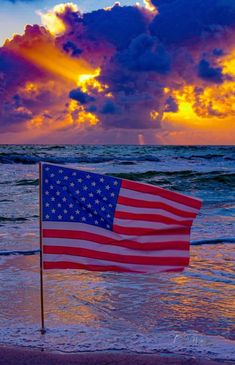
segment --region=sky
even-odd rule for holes
[[[196,145],[235,144],[235,4],[233,0],[161,0],[123,1],[115,4],[109,0],[82,0],[64,3],[53,0],[1,0],[0,17],[0,143],[40,143],[139,144]]]
[[[57,0],[26,0],[22,1],[18,0],[0,0],[1,7],[0,8],[0,45],[2,45],[6,38],[11,38],[13,34],[22,34],[24,30],[26,24],[40,24],[41,22],[40,12],[46,11],[52,8],[57,4],[64,3]],[[80,0],[73,2],[78,5],[79,9],[83,12],[88,12],[109,6],[113,3],[108,0]],[[136,1],[127,0],[123,0],[121,5],[134,5]],[[143,0],[139,2],[143,5]]]

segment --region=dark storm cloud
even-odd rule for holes
[[[58,18],[60,18],[67,26],[67,32],[71,32],[72,34],[76,29],[77,31],[79,26],[82,22],[84,20],[82,19],[82,15],[80,11],[74,11],[73,8],[69,2],[67,4],[65,1],[64,6],[64,11],[61,13],[57,13]]]
[[[118,56],[119,61],[122,65],[130,70],[137,71],[153,71],[158,72],[163,74],[168,72],[170,69],[171,60],[169,55],[162,45],[158,45],[155,39],[146,34],[141,34],[141,35],[132,40],[128,49],[120,53]]]
[[[168,97],[165,104],[165,108],[164,111],[167,112],[177,112],[178,110],[178,106],[176,100],[171,96],[169,97]]]
[[[138,7],[127,6],[123,7],[116,5],[109,11],[102,10],[94,11],[90,13],[84,14],[83,23],[86,29],[86,35],[89,39],[96,40],[100,40],[102,39],[109,42],[119,49],[123,49],[127,47],[132,40],[140,34],[146,32],[148,27],[147,20],[144,13],[142,13]]]
[[[95,98],[91,96],[86,93],[82,92],[78,87],[77,89],[73,89],[69,94],[69,96],[70,98],[79,102],[82,104],[87,104],[87,103],[95,101]]]
[[[67,42],[63,44],[63,48],[65,52],[71,54],[71,56],[75,57],[78,56],[82,53],[82,50],[81,49],[77,47],[75,43],[71,41],[67,41]]]
[[[13,51],[2,47],[0,50],[0,127],[6,128],[6,124],[11,130],[15,124],[15,126],[27,120],[32,114],[28,109],[23,106],[21,100],[20,95],[17,94],[17,90],[24,85],[27,80],[37,79],[41,79],[44,75],[43,71],[38,69],[33,65],[20,57]]]
[[[214,56],[219,57],[224,55],[224,51],[220,48],[214,48],[212,52]]]
[[[117,107],[113,101],[107,101],[103,106],[101,110],[101,113],[104,114],[114,114],[118,112]]]
[[[219,83],[218,84],[223,82],[223,78],[222,69],[221,67],[217,67],[215,68],[210,66],[210,64],[207,60],[203,59],[202,59],[199,64],[198,67],[198,76],[210,82],[217,83]]]
[[[192,39],[206,33],[212,34],[222,29],[223,27],[235,25],[235,7],[232,1],[210,0],[174,0],[170,1],[160,0],[153,0],[152,3],[158,8],[159,13],[155,18],[150,26],[150,31],[162,41],[169,44],[173,44]]]

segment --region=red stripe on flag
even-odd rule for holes
[[[44,270],[49,269],[78,269],[82,270],[99,271],[110,271],[121,272],[126,273],[124,272],[135,273],[147,273],[142,271],[132,270],[118,266],[114,266],[94,265],[88,265],[70,262],[63,261],[55,262],[47,262],[45,261],[43,265]],[[164,272],[170,272],[168,273],[175,272],[182,272],[184,271],[184,267],[180,268],[170,269],[164,269]]]
[[[116,211],[115,213],[115,217],[118,218],[123,219],[138,220],[156,222],[163,223],[173,225],[171,224],[179,225],[183,226],[183,225],[187,226],[191,226],[192,224],[192,220],[177,220],[163,216],[159,214],[139,214],[126,212],[122,212]]]
[[[189,234],[190,232],[190,228],[180,227],[181,228],[167,229],[161,229],[157,230],[152,228],[145,228],[131,227],[127,227],[115,225],[113,225],[113,231],[119,234],[128,235],[151,235],[149,234],[156,235],[167,235],[172,234],[170,235],[179,234]]]
[[[198,213],[195,213],[184,211],[161,202],[153,202],[135,199],[129,198],[124,197],[119,195],[117,203],[121,205],[128,206],[144,208],[148,208],[161,209],[177,215],[181,217],[190,218],[195,218],[197,214]]]
[[[45,269],[77,269],[95,271],[106,271],[125,272],[132,272],[141,273],[141,271],[137,271],[131,270],[117,266],[92,265],[88,265],[70,262],[61,261],[57,262],[46,262],[45,260],[43,267]],[[178,269],[175,270],[178,271]]]
[[[54,246],[44,245],[43,250],[43,254],[63,254],[75,256],[86,257],[94,259],[104,260],[117,262],[131,264],[156,265],[180,266],[184,266],[188,265],[189,261],[189,257],[150,257],[127,255],[123,255],[97,251],[81,248],[70,247],[64,246]]]
[[[140,183],[137,183],[133,181],[126,180],[122,180],[122,182],[121,187],[126,189],[133,190],[139,192],[157,195],[175,202],[183,204],[187,206],[192,207],[196,209],[200,209],[201,205],[202,204],[200,200],[198,200],[170,191],[154,186]]]

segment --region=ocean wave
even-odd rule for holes
[[[0,164],[36,164],[40,162],[46,162],[62,164],[69,163],[95,163],[112,162],[120,164],[134,164],[135,161],[142,162],[152,161],[153,162],[159,162],[160,160],[158,157],[150,155],[136,156],[123,156],[119,158],[115,155],[111,155],[105,156],[106,155],[91,156],[93,157],[87,155],[77,154],[77,156],[52,156],[38,155],[37,153],[29,154],[20,153],[16,152],[14,153],[2,152],[0,155]],[[58,148],[62,148],[62,146],[58,146]]]
[[[58,150],[59,148],[59,150],[67,148],[66,147],[66,145],[54,145],[50,146],[45,146],[44,149],[47,150],[56,150],[54,149]],[[43,147],[40,147],[40,149],[43,149]]]
[[[224,238],[210,239],[194,240],[190,242],[190,245],[197,245],[214,244],[220,244],[231,243],[235,243],[235,237],[227,237],[229,238]]]
[[[159,175],[159,174],[163,174],[156,171],[148,171],[144,172],[137,172],[131,173],[133,172],[123,173],[112,173],[111,175],[115,177],[117,177],[122,179],[137,180],[143,180],[147,179],[152,178]],[[110,174],[105,174],[108,175]]]
[[[193,155],[186,157],[189,159],[199,159],[197,158],[203,159],[212,160],[210,159],[222,158],[223,160],[224,156],[223,154],[203,154],[201,155]]]
[[[204,183],[208,184],[209,183],[218,183],[233,186],[235,185],[235,173],[232,172],[230,173],[218,171],[206,172],[197,172],[192,170],[174,171],[163,171],[165,172],[160,171],[150,170],[151,171],[140,172],[116,173],[111,175],[116,177],[126,179],[140,181],[145,181],[154,184],[168,184],[172,183],[175,184],[180,181],[188,179],[195,184]],[[155,178],[157,180],[148,180]]]
[[[34,255],[40,253],[40,250],[38,249],[34,249],[36,250],[20,250],[4,251],[0,251],[0,256],[4,256],[19,255],[25,255],[23,256]]]
[[[173,185],[177,186],[177,191],[180,186],[185,187],[184,183],[182,186],[182,179],[185,183],[188,179],[188,181],[193,184],[197,184],[198,188],[204,184],[217,183],[229,186],[235,186],[235,173],[227,173],[218,171],[214,171],[205,173],[197,172],[191,170],[175,171],[167,171],[161,172],[153,170],[149,171],[141,172],[132,172],[108,173],[105,175],[111,175],[123,179],[146,182],[155,185]],[[37,186],[39,181],[38,179],[20,179],[22,180],[10,181],[4,181],[0,182],[0,185],[7,185],[9,184],[17,186]],[[122,165],[126,165],[133,164],[132,162],[123,161],[118,163]]]
[[[0,216],[0,222],[23,222],[28,220],[28,218],[22,217],[8,217]]]
[[[32,186],[30,185],[37,186],[39,183],[39,179],[24,179],[16,181],[15,185],[18,186]]]
[[[228,185],[234,186],[235,184],[235,173],[221,173],[219,174],[214,176],[210,176],[208,173],[209,176],[202,176],[200,179],[201,182],[216,182]]]
[[[130,162],[131,165],[137,162],[160,162],[162,158],[153,154],[140,154],[138,153],[127,156],[123,153],[122,155],[113,153],[111,154],[99,154],[95,156],[91,156],[90,154],[76,151],[68,151],[66,156],[54,156],[50,154],[56,148],[58,155],[61,149],[64,155],[65,152],[63,151],[67,146],[61,146],[53,147],[40,148],[41,153],[35,150],[30,151],[14,152],[0,152],[0,164],[36,164],[41,161],[44,162],[59,163],[63,164],[68,163],[93,163],[112,162],[120,164],[124,164]],[[209,154],[205,155],[193,155],[185,156],[183,155],[174,157],[175,160],[181,159],[190,161],[198,159],[213,160],[211,159],[231,160],[231,161],[235,160],[235,155],[226,156],[222,154]],[[67,154],[72,153],[71,157]]]
[[[42,156],[34,154],[33,155],[17,153],[11,154],[13,153],[0,153],[0,164],[32,164],[36,164],[40,162],[45,162],[61,164],[70,163],[95,163],[108,162],[114,160],[110,157],[104,157],[100,156],[96,157],[96,156],[92,157],[84,156],[71,157],[65,156],[56,157],[50,156],[51,157],[46,156]]]
[[[0,154],[0,164],[15,164],[19,163],[24,164],[32,164],[36,163],[40,161],[38,156],[32,155],[23,154],[19,153],[4,153],[4,152]]]
[[[137,162],[129,161],[120,161],[119,160],[118,165],[135,165],[136,163]]]
[[[133,160],[142,162],[146,161],[151,162],[159,162],[160,160],[160,158],[153,155],[145,155],[137,157],[135,155],[135,158],[132,157],[131,159]]]

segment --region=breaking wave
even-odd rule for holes
[[[158,157],[150,155],[136,156],[135,157],[131,156],[123,156],[120,158],[118,158],[114,155],[104,155],[92,156],[77,154],[78,155],[73,157],[71,156],[51,156],[39,155],[35,153],[34,154],[12,153],[8,153],[2,152],[4,153],[0,153],[0,164],[25,164],[27,165],[36,164],[40,162],[46,162],[62,164],[71,163],[97,163],[112,162],[123,165],[128,164],[135,164],[135,162],[142,162],[146,161],[153,162],[159,162],[160,160]]]
[[[4,251],[0,251],[0,256],[4,256],[19,255],[25,255],[23,256],[34,255],[40,253],[40,250],[38,249],[34,250],[20,250]]]
[[[36,164],[40,162],[46,162],[62,164],[69,163],[92,163],[107,162],[112,160],[112,158],[108,157],[101,157],[103,156],[95,157],[96,156],[90,157],[86,156],[68,157],[63,156],[59,157],[47,156],[42,156],[34,154],[32,155],[17,153],[11,154],[13,153],[0,153],[0,164],[15,164],[19,163],[20,164]]]
[[[28,218],[22,217],[8,217],[0,216],[0,222],[23,222],[28,220]]]
[[[235,186],[235,173],[230,173],[215,171],[205,173],[201,172],[196,172],[191,170],[179,171],[166,171],[162,172],[149,170],[145,172],[131,172],[109,173],[106,175],[111,175],[118,178],[132,180],[137,181],[141,181],[149,183],[156,185],[172,185],[172,187],[176,186],[176,190],[180,190],[180,186],[184,188],[186,187],[182,185],[182,181],[187,182],[191,184],[197,185],[198,190],[206,184],[206,188],[210,184],[216,184],[228,186]],[[9,184],[17,186],[38,186],[38,179],[20,179],[22,180],[10,181],[4,181],[0,183],[2,185],[7,185]],[[134,163],[126,161],[124,161],[119,164],[126,165],[131,165]]]
[[[113,176],[125,179],[140,181],[146,181],[150,182],[154,184],[162,184],[167,183],[167,184],[172,182],[177,184],[177,180],[186,179],[191,179],[189,180],[196,184],[203,183],[218,183],[231,186],[235,186],[235,173],[228,173],[219,171],[205,172],[207,173],[201,172],[197,172],[190,170],[186,170],[182,171],[166,171],[162,172],[156,171],[136,172],[132,173],[120,173],[112,174]],[[148,180],[156,178],[156,180]]]

